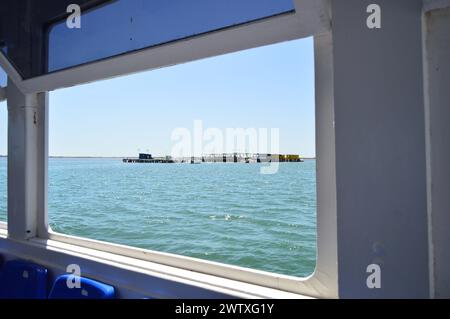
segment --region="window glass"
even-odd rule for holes
[[[0,49],[7,57],[23,78],[27,79],[55,71],[129,52],[205,33],[294,11],[293,0],[197,0],[193,1],[181,0],[50,0],[31,1],[27,0],[1,0],[0,5]],[[81,16],[76,17],[77,12],[73,5],[79,6]]]
[[[0,87],[6,87],[7,83],[7,75],[4,70],[0,67]]]
[[[294,9],[292,0],[197,0],[193,1],[179,0],[156,0],[152,1],[142,0],[118,0],[93,9],[82,14],[79,29],[68,29],[65,20],[51,26],[48,37],[48,71],[54,71],[132,51],[165,43],[236,25],[288,12]]]

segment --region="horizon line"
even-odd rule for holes
[[[108,159],[106,158],[117,159],[132,158],[134,157],[124,156],[84,156],[71,155],[67,156],[63,155],[49,155],[48,158],[81,158],[79,159],[88,158],[103,158]],[[312,156],[306,156],[304,157],[300,157],[303,159],[316,159],[316,156],[310,157]],[[4,158],[9,157],[6,155],[0,155],[0,158]]]

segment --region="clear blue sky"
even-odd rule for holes
[[[280,128],[281,153],[296,153],[309,157],[315,156],[314,75],[313,46],[312,39],[308,38],[202,60],[166,68],[50,92],[50,156],[136,156],[139,151],[160,155],[170,154],[173,143],[171,133],[176,127],[184,127],[193,130],[193,120],[202,120],[204,127],[231,128]],[[6,154],[6,104],[0,103],[0,154]]]

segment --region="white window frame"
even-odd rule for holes
[[[298,294],[319,297],[338,298],[336,199],[335,170],[332,45],[328,0],[295,0],[296,13],[286,14],[156,47],[142,50],[30,79],[24,80],[9,62],[4,55],[0,55],[0,64],[10,77],[6,92],[12,105],[19,103],[30,103],[31,107],[37,110],[43,124],[36,130],[37,138],[31,146],[24,142],[24,149],[32,155],[34,150],[38,150],[35,159],[22,159],[17,155],[8,169],[8,175],[18,172],[29,164],[33,166],[32,172],[36,182],[20,194],[9,189],[8,208],[10,202],[20,202],[16,197],[28,198],[32,193],[33,205],[37,205],[37,210],[30,210],[26,204],[20,213],[8,218],[9,236],[16,240],[46,240],[74,245],[109,253],[242,282]],[[303,38],[314,35],[315,51],[317,194],[317,260],[315,272],[307,278],[299,278],[260,271],[187,257],[135,248],[55,233],[49,228],[47,211],[48,181],[48,92],[57,89],[152,69],[158,68],[285,41]],[[16,135],[22,138],[19,128],[13,128],[9,132],[10,141]],[[6,226],[0,223],[0,228]]]
[[[0,102],[2,102],[6,101],[6,88],[4,87],[0,87]],[[0,229],[5,230],[7,229],[7,223],[2,221],[0,221]]]

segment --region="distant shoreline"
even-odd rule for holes
[[[121,159],[124,157],[110,157],[92,156],[49,156],[49,158],[64,159],[64,158],[71,159]],[[0,158],[5,158],[8,156],[0,155]]]
[[[49,156],[49,158],[64,159],[64,158],[71,159],[121,159],[124,157],[117,157],[99,156]],[[0,158],[5,158],[8,156],[4,155],[0,155]]]

